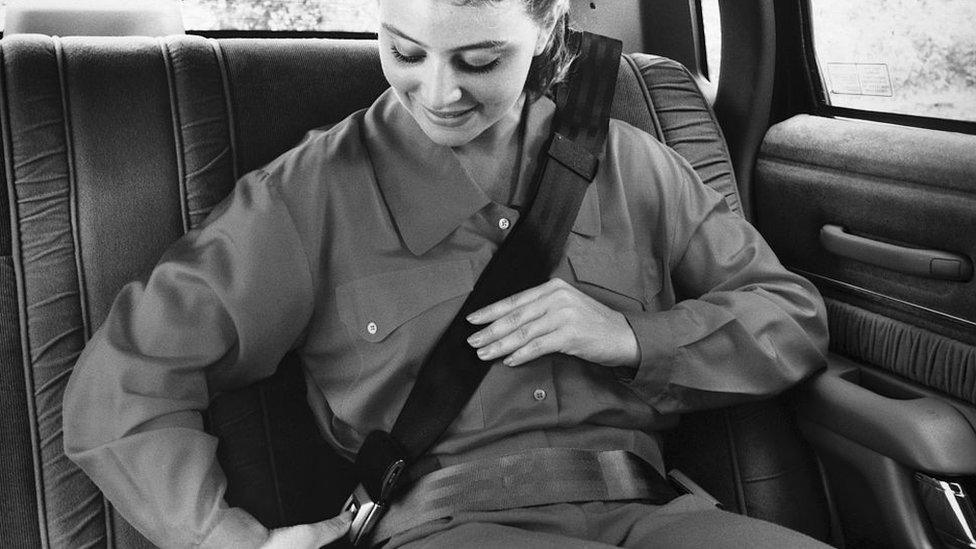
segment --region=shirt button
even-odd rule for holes
[[[536,389],[533,394],[534,399],[538,401],[541,401],[545,399],[547,395],[546,391],[542,389]]]
[[[498,222],[498,227],[503,230],[509,229],[510,225],[510,221],[506,218],[500,218]]]
[[[375,335],[378,329],[376,324],[373,322],[369,322],[366,328],[367,332],[371,335]]]

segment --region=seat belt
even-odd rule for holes
[[[568,81],[557,88],[553,131],[534,177],[533,196],[527,213],[519,221],[488,263],[462,307],[421,366],[415,384],[390,432],[374,431],[367,436],[356,457],[355,468],[360,483],[343,507],[355,513],[348,539],[355,545],[366,540],[396,493],[403,472],[427,451],[446,430],[469,400],[492,365],[480,359],[465,340],[479,328],[465,321],[467,315],[496,301],[545,282],[562,257],[569,231],[575,221],[584,195],[597,172],[600,156],[604,151],[622,46],[621,41],[586,32],[570,32],[566,42],[577,54]]]

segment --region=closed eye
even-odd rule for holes
[[[471,73],[487,73],[493,70],[499,63],[501,59],[497,58],[485,64],[478,65],[474,65],[461,61],[458,63],[460,70]]]
[[[459,59],[456,62],[458,69],[464,72],[475,74],[482,74],[490,72],[496,68],[500,62],[501,58],[496,58],[486,63],[475,65]],[[391,45],[390,50],[395,59],[400,63],[409,64],[414,64],[422,62],[426,55],[404,55],[395,45]]]
[[[424,56],[422,55],[405,55],[398,50],[395,45],[390,47],[391,51],[395,59],[400,62],[408,64],[412,64],[417,63],[423,60]]]

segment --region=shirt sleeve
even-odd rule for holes
[[[190,232],[167,251],[145,282],[133,282],[124,287],[114,302],[109,315],[87,345],[76,364],[63,397],[65,454],[82,468],[130,523],[157,545],[164,547],[253,547],[265,542],[268,532],[254,517],[223,502],[226,480],[215,458],[216,439],[204,432],[201,411],[207,408],[211,394],[254,382],[273,373],[283,354],[296,344],[311,315],[313,286],[307,255],[286,206],[268,175],[255,171],[240,180],[231,196],[218,206],[201,228]]]
[[[827,342],[826,311],[818,291],[805,279],[784,269],[755,227],[730,210],[723,196],[702,184],[694,170],[675,154],[672,158],[674,180],[666,183],[670,192],[664,208],[668,220],[669,258],[666,263],[677,297],[675,306],[667,311],[624,313],[636,336],[642,356],[630,386],[659,411],[665,413],[716,407],[780,392],[824,366]]]

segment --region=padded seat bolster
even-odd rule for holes
[[[646,106],[635,120],[625,114],[621,118],[655,136],[677,152],[688,161],[705,184],[723,194],[732,211],[742,214],[735,178],[725,140],[713,112],[692,76],[684,66],[677,62],[666,58],[645,54],[630,54],[629,69],[637,73],[636,82],[642,87]],[[648,111],[655,125],[645,123]]]

